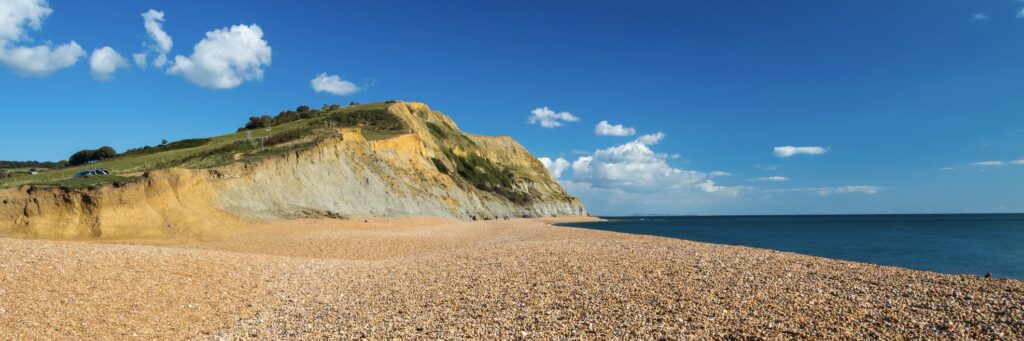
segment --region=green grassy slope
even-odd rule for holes
[[[0,178],[0,188],[13,187],[22,185],[59,186],[72,188],[92,186],[116,181],[131,181],[142,172],[173,167],[180,167],[197,169],[214,167],[231,163],[256,160],[309,147],[329,135],[329,129],[344,127],[361,127],[367,139],[382,139],[408,132],[408,127],[399,119],[386,110],[388,103],[372,103],[363,105],[356,105],[317,112],[312,117],[273,126],[271,130],[259,129],[238,132],[205,139],[194,139],[127,153],[91,164],[42,171],[37,175],[21,174]],[[78,172],[96,168],[104,168],[111,172],[112,176],[94,177],[87,179],[74,179],[73,175]],[[251,132],[252,139],[247,138]]]

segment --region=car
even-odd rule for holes
[[[74,178],[81,178],[90,176],[95,175],[108,175],[110,174],[108,170],[102,168],[98,168],[96,169],[85,170],[75,174]]]

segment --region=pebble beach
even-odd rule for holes
[[[753,248],[708,244],[658,237],[633,235],[548,225],[553,221],[524,219],[466,222],[434,218],[400,218],[355,217],[348,219],[313,219],[260,223],[218,240],[125,241],[107,242],[30,240],[0,237],[0,339],[507,339],[1024,339],[1024,281],[933,273],[835,260]]]

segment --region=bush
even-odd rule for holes
[[[335,122],[341,127],[361,127],[383,132],[405,132],[407,128],[404,122],[396,116],[385,110],[358,110],[353,112],[336,113],[329,116],[330,119]]]
[[[112,147],[104,146],[96,150],[82,150],[77,152],[70,157],[69,160],[70,165],[80,165],[118,156],[116,152]]]
[[[98,160],[103,160],[103,159],[115,157],[117,154],[115,150],[111,147],[107,146],[102,147],[96,151],[95,156]]]
[[[299,113],[302,113],[309,112],[311,108],[305,105],[300,105],[302,106],[297,107],[296,111]]]
[[[303,129],[295,129],[275,134],[268,138],[266,142],[266,146],[273,146],[285,143],[299,139],[306,135],[307,130]]]
[[[260,117],[253,116],[249,118],[249,122],[240,130],[247,130],[264,128],[271,127],[273,123],[274,118],[268,115],[264,115]]]
[[[53,162],[45,161],[47,162],[33,161],[0,161],[0,169],[7,168],[24,168],[28,167],[41,168],[47,168],[52,169],[65,167],[69,164],[67,160],[62,160],[57,162]]]
[[[435,167],[439,172],[444,173],[446,174],[450,172],[447,166],[440,160],[436,158],[431,158],[431,160],[435,166]]]
[[[490,192],[502,196],[511,201],[517,203],[528,203],[533,199],[528,194],[517,192],[513,187],[516,181],[516,177],[509,169],[494,163],[487,159],[475,154],[469,154],[466,156],[460,156],[449,150],[445,149],[444,152],[447,158],[454,163],[456,173],[462,178],[475,187],[481,190]]]
[[[71,165],[75,166],[85,164],[91,162],[96,161],[96,150],[82,150],[73,154],[68,160]]]

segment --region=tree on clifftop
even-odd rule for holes
[[[104,146],[96,150],[82,150],[75,153],[68,160],[71,165],[80,165],[113,157],[117,155],[116,151],[112,147]]]

